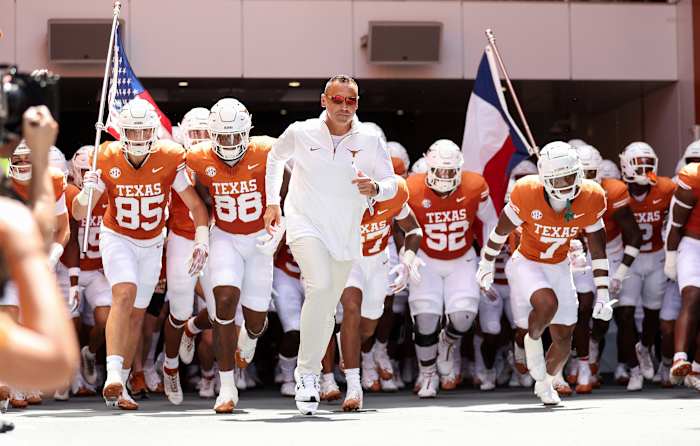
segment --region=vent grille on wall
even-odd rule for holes
[[[440,48],[442,29],[442,22],[420,22],[382,21],[370,21],[368,39],[368,58],[370,63],[377,64],[425,64],[440,63]]]
[[[48,49],[50,63],[104,63],[106,58],[112,20],[106,19],[49,19],[48,24]],[[123,21],[120,20],[120,25],[123,29]]]

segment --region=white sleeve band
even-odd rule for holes
[[[624,254],[634,258],[639,254],[639,248],[630,245],[626,245],[624,249]]]
[[[55,216],[62,215],[68,212],[68,210],[66,204],[66,197],[64,192],[56,202],[55,205]]]
[[[68,268],[68,273],[69,277],[75,277],[80,275],[81,269],[78,267],[70,267],[72,268]]]
[[[203,244],[208,246],[209,242],[209,228],[206,226],[197,226],[195,230],[195,243],[199,244]]]
[[[509,202],[504,208],[504,211],[506,215],[512,223],[516,226],[520,226],[523,224],[523,220],[519,217],[517,213],[510,204]]]
[[[497,257],[500,253],[500,250],[497,250],[487,245],[482,250],[482,252],[489,255],[493,257]]]
[[[683,225],[679,223],[677,223],[674,221],[670,221],[670,225],[674,227],[681,228],[683,227]]]
[[[405,203],[395,218],[397,220],[401,220],[405,218],[409,215],[411,211],[410,206],[406,203]]]
[[[606,288],[598,288],[597,291],[597,298],[605,301],[609,301],[609,290]]]
[[[621,263],[618,268],[615,272],[613,276],[613,278],[622,282],[625,278],[629,269],[628,266],[623,263]]]
[[[593,259],[591,262],[592,270],[609,270],[609,264],[608,259]]]
[[[605,228],[604,223],[602,219],[603,218],[596,220],[596,223],[585,228],[585,232],[590,233],[592,233]]]
[[[89,193],[88,193],[83,189],[78,193],[76,197],[78,202],[81,206],[86,206],[88,205],[89,197]]]
[[[494,230],[489,234],[489,239],[495,243],[501,245],[505,243],[508,239],[508,235],[502,235],[497,233],[494,228]]]
[[[416,228],[404,234],[406,235],[404,236],[407,237],[411,235],[416,235],[421,237],[423,236],[423,232],[421,228],[419,227]]]
[[[677,199],[674,194],[671,199],[671,206],[670,204],[671,209],[673,208],[674,204],[676,204],[686,209],[693,209],[694,206],[689,205]]]
[[[192,186],[189,178],[186,172],[186,169],[180,169],[177,173],[173,182],[172,187],[177,193],[183,192],[188,187]]]
[[[606,275],[604,276],[594,277],[594,283],[596,287],[602,287],[609,288],[610,278]]]

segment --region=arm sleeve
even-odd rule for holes
[[[398,187],[397,181],[393,171],[393,167],[389,153],[384,142],[379,138],[377,138],[378,143],[376,148],[377,152],[376,162],[374,171],[375,177],[374,179],[378,186],[378,194],[373,198],[377,201],[383,201],[391,199],[396,195]]]
[[[280,192],[283,180],[285,164],[294,155],[295,145],[294,124],[291,124],[273,145],[267,156],[266,171],[266,201],[267,205],[279,205],[281,200],[280,197]]]
[[[520,227],[523,223],[523,221],[519,216],[517,212],[513,207],[511,204],[513,202],[511,201],[504,207],[503,211],[509,219],[514,225]]]
[[[188,187],[192,186],[190,179],[186,172],[186,169],[182,168],[182,169],[178,170],[172,185],[173,189],[178,193],[182,192]]]

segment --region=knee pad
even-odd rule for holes
[[[169,314],[168,319],[169,323],[172,327],[176,329],[180,329],[184,327],[186,325],[187,321],[187,320],[179,324],[176,324],[172,314]]]
[[[440,316],[432,314],[419,314],[414,317],[414,341],[417,346],[423,346],[425,347],[434,345],[439,342],[440,322]]]
[[[446,329],[447,334],[458,339],[468,332],[472,325],[476,317],[476,313],[467,311],[453,312],[447,315],[448,321]]]
[[[247,333],[250,338],[251,339],[256,339],[263,335],[267,329],[268,327],[268,318],[266,317],[264,321],[264,322],[263,326],[259,332],[255,333],[250,331],[250,330],[244,322],[243,329],[244,327]]]

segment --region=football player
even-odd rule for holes
[[[510,233],[518,227],[522,229],[519,245],[505,268],[511,290],[511,304],[519,336],[523,336],[528,369],[535,381],[535,393],[545,405],[559,404],[560,399],[553,385],[554,377],[562,368],[570,353],[572,337],[577,317],[578,307],[570,266],[567,257],[570,242],[583,230],[586,234],[591,255],[594,279],[597,289],[597,297],[592,316],[609,320],[612,315],[609,293],[608,263],[605,252],[605,230],[602,218],[606,208],[605,192],[595,181],[583,179],[583,170],[575,150],[567,143],[558,141],[547,144],[541,151],[538,166],[539,176],[527,176],[519,180],[510,194],[510,200],[501,214],[496,228],[492,231],[482,252],[477,278],[483,291],[489,294],[494,279],[495,259]],[[548,326],[552,339],[545,361],[541,336]]]

